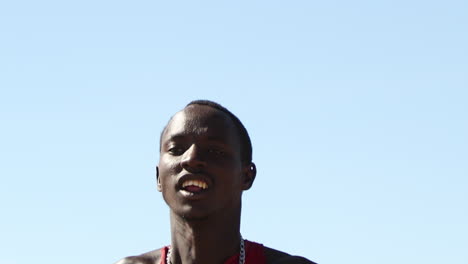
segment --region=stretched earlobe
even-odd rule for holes
[[[156,167],[156,176],[157,186],[157,190],[161,192],[162,191],[162,187],[159,176],[159,169],[157,165]]]
[[[246,170],[244,174],[243,189],[243,190],[247,190],[251,188],[255,179],[257,171],[256,166],[253,162],[246,166]]]

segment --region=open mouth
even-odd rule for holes
[[[205,182],[201,180],[187,180],[183,182],[181,191],[185,193],[187,195],[192,195],[196,194],[201,193],[208,189],[208,184]]]

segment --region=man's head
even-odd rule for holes
[[[211,107],[224,113],[231,119],[237,130],[237,133],[239,137],[242,150],[241,149],[242,161],[247,164],[252,163],[252,146],[250,138],[248,133],[246,129],[240,120],[231,112],[227,109],[221,105],[215,102],[207,100],[195,100],[186,105],[186,106],[183,110],[190,106],[197,105],[203,105]],[[161,151],[163,133],[164,134],[167,127],[172,120],[172,117],[164,128],[161,133],[160,138],[160,149]]]
[[[158,190],[162,191],[164,199],[174,212],[187,218],[202,218],[217,212],[240,211],[241,197],[242,191],[250,188],[255,178],[256,172],[255,165],[251,162],[252,150],[249,136],[239,119],[219,104],[209,101],[195,101],[190,103],[182,110],[173,116],[161,134],[160,157],[158,171]]]

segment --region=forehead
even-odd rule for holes
[[[238,142],[232,142],[232,140],[237,140],[237,130],[231,118],[225,113],[211,107],[202,105],[192,105],[185,108],[181,111],[175,114],[168,124],[162,138],[163,142],[175,137],[197,136],[201,136],[228,141],[229,143],[238,144]]]

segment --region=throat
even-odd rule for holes
[[[230,208],[217,211],[201,219],[188,219],[185,215],[176,213],[176,211],[171,210],[170,216],[171,220],[171,242],[173,263],[192,263],[215,264],[223,263],[232,256],[240,253],[240,216],[241,204],[235,208]]]
[[[245,264],[246,255],[245,246],[245,241],[242,237],[242,235],[238,235],[240,236],[239,243],[239,264]],[[192,257],[188,259],[184,258],[180,259],[182,263],[210,263],[209,259],[202,256],[197,257],[192,255]],[[172,255],[173,250],[172,246],[170,246],[167,252],[166,259],[166,264],[172,264],[173,262],[173,253]],[[218,260],[212,258],[213,263],[221,263],[218,258]],[[224,260],[223,258],[222,263],[224,263],[225,259]],[[178,256],[181,257],[181,255]]]

